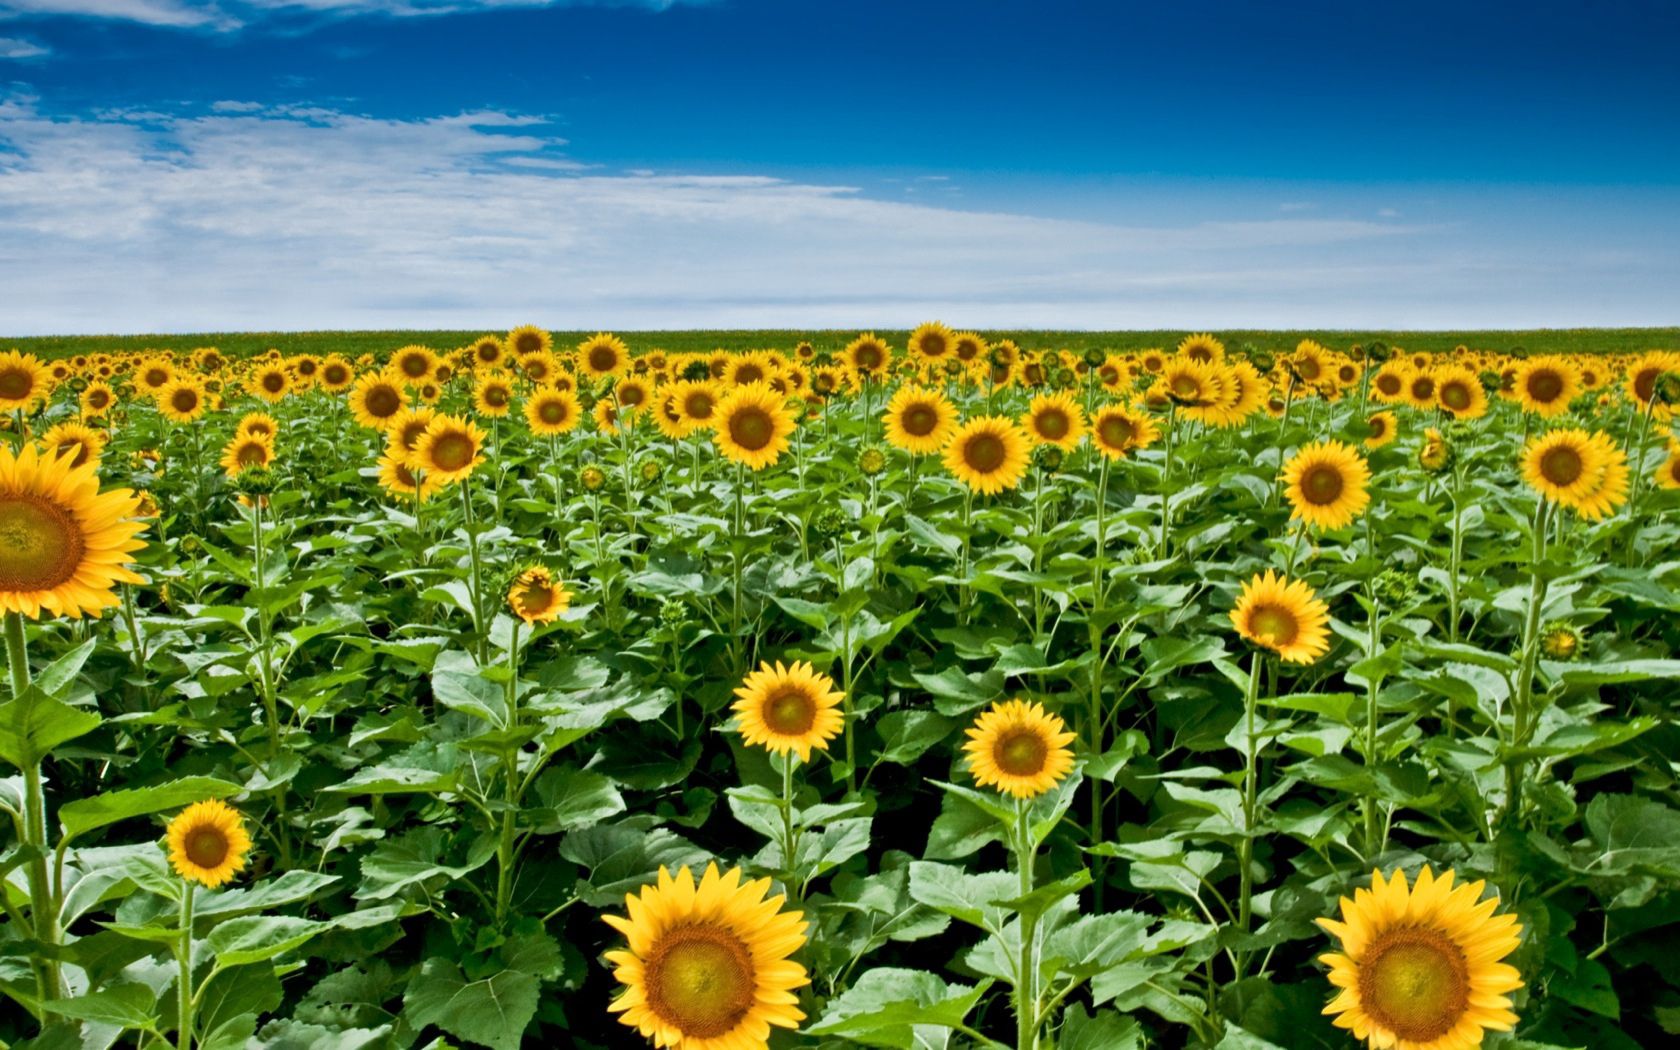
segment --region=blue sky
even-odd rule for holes
[[[0,332],[400,326],[501,327],[530,318],[556,327],[903,326],[934,315],[967,327],[1446,327],[1680,323],[1680,62],[1680,12],[1658,3],[1488,5],[1188,4],[692,2],[551,3],[489,0],[0,0],[0,313]]]

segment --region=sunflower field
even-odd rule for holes
[[[532,325],[451,348],[225,353],[212,348],[0,353],[0,594],[8,672],[0,727],[0,1049],[823,1048],[1617,1050],[1674,1045],[1680,1033],[1680,622],[1679,353],[1435,351],[1186,337],[1153,349],[1058,349],[927,324],[903,338],[817,336],[768,348],[680,352],[600,334],[571,345]]]

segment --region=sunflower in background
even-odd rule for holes
[[[622,376],[630,371],[630,351],[623,340],[609,333],[598,333],[579,343],[576,349],[575,359],[579,374],[595,379]]]
[[[217,799],[192,804],[170,821],[166,834],[169,860],[178,877],[213,889],[226,883],[245,867],[252,843],[241,816],[235,809]]]
[[[178,378],[173,380],[157,393],[156,398],[160,412],[172,422],[184,424],[194,422],[205,414],[208,408],[204,391],[196,379]]]
[[[421,435],[410,458],[410,466],[424,471],[427,479],[442,487],[468,478],[483,460],[485,433],[469,420],[453,415],[437,415]]]
[[[101,380],[96,380],[89,383],[79,396],[79,414],[85,419],[103,418],[116,404],[116,394],[109,384]]]
[[[1394,411],[1380,411],[1370,415],[1367,419],[1368,434],[1363,442],[1366,447],[1372,449],[1383,447],[1395,440],[1398,435],[1398,423]]]
[[[1623,386],[1627,397],[1642,408],[1652,403],[1658,380],[1664,373],[1680,371],[1680,353],[1669,351],[1650,351],[1638,356],[1628,365]]]
[[[1001,416],[982,416],[968,419],[960,425],[943,451],[943,463],[948,471],[971,490],[987,495],[1014,488],[1019,484],[1030,458],[1031,442],[1026,433],[1013,421]]]
[[[507,346],[498,336],[486,334],[468,346],[468,357],[474,369],[498,369],[502,367],[508,355]]]
[[[745,385],[753,383],[767,383],[778,374],[778,370],[770,355],[759,352],[748,352],[742,354],[732,355],[724,371],[723,382],[727,385]]]
[[[529,428],[534,435],[546,437],[567,433],[580,423],[582,411],[576,394],[569,390],[558,390],[551,387],[539,387],[527,397],[523,409]]]
[[[224,447],[219,462],[229,480],[238,477],[244,470],[255,467],[269,467],[274,460],[274,451],[271,439],[253,435],[236,435]]]
[[[611,397],[604,397],[595,402],[591,415],[598,431],[603,434],[610,435],[617,435],[620,431],[619,419],[621,418],[618,405]],[[633,419],[628,422],[633,423]]]
[[[1091,424],[1090,437],[1093,446],[1106,457],[1112,460],[1123,458],[1132,450],[1148,447],[1160,438],[1159,429],[1148,414],[1122,405],[1107,405],[1097,410]]]
[[[412,466],[410,456],[388,447],[378,461],[378,480],[382,488],[395,495],[424,501],[441,487],[441,483]]]
[[[1519,403],[1524,411],[1546,418],[1552,418],[1567,412],[1570,403],[1582,388],[1580,372],[1565,358],[1549,355],[1525,360],[1517,365],[1513,371],[1511,396]]]
[[[1340,950],[1319,957],[1330,968],[1329,981],[1339,991],[1322,1012],[1371,1046],[1400,1050],[1470,1050],[1481,1045],[1486,1031],[1510,1031],[1518,1020],[1508,994],[1524,987],[1520,972],[1501,961],[1519,946],[1522,928],[1511,913],[1497,914],[1498,897],[1483,900],[1484,881],[1455,885],[1455,874],[1450,868],[1437,879],[1426,864],[1410,888],[1404,871],[1397,869],[1385,880],[1380,871],[1372,871],[1372,886],[1340,900],[1341,921],[1321,917],[1319,924],[1340,941]]]
[[[490,372],[481,376],[474,385],[473,401],[476,411],[481,415],[498,418],[509,414],[513,401],[513,388],[506,376],[498,372]]]
[[[1001,792],[1018,799],[1033,799],[1051,790],[1072,771],[1074,757],[1068,746],[1076,738],[1059,716],[1047,712],[1041,704],[1016,699],[995,703],[978,716],[973,726],[965,731],[969,739],[963,746],[969,771],[979,785],[997,788]]]
[[[1339,441],[1321,441],[1300,449],[1285,465],[1282,477],[1286,486],[1286,495],[1293,509],[1292,517],[1300,519],[1308,525],[1326,529],[1342,528],[1351,522],[1369,503],[1369,471],[1362,457],[1351,447]]]
[[[1328,651],[1328,607],[1304,581],[1289,581],[1269,569],[1264,574],[1254,576],[1244,584],[1230,616],[1235,629],[1244,640],[1276,652],[1283,661],[1309,665]]]
[[[911,353],[924,362],[940,362],[952,353],[955,340],[954,332],[940,321],[931,321],[922,324],[913,331],[908,342],[908,348]]]
[[[1433,409],[1437,406],[1436,395],[1437,384],[1434,367],[1421,369],[1413,369],[1408,372],[1403,393],[1403,400],[1413,408],[1421,410]]]
[[[514,328],[508,332],[503,342],[507,351],[515,356],[522,357],[533,354],[550,352],[553,347],[553,339],[548,331],[537,326],[527,324]]]
[[[265,412],[253,411],[242,416],[235,430],[236,436],[253,436],[272,440],[278,436],[279,425],[273,416]]]
[[[862,379],[877,377],[889,370],[893,359],[891,350],[887,343],[871,333],[863,333],[855,339],[842,351],[841,360],[852,375]]]
[[[1398,359],[1393,359],[1384,363],[1372,377],[1369,390],[1372,399],[1385,404],[1401,403],[1405,400],[1410,377],[1410,369]]]
[[[906,383],[898,389],[889,401],[882,419],[884,436],[890,444],[914,455],[924,455],[940,451],[956,430],[957,410],[941,392]]]
[[[324,360],[321,364],[317,379],[318,385],[324,390],[330,393],[340,393],[352,384],[355,378],[354,368],[349,361],[338,355],[333,355]]]
[[[1225,348],[1223,343],[1208,333],[1190,334],[1178,344],[1176,352],[1179,357],[1202,364],[1209,364],[1221,362],[1225,359]]]
[[[1664,462],[1657,468],[1655,475],[1655,483],[1660,487],[1666,489],[1680,489],[1680,449],[1670,445]]]
[[[368,372],[357,379],[348,394],[348,401],[353,418],[361,427],[384,430],[407,405],[407,398],[400,379],[390,372]]]
[[[783,398],[765,386],[755,384],[731,389],[718,402],[712,414],[714,442],[724,457],[755,471],[774,464],[789,446],[789,438],[795,430],[796,423]]]
[[[293,382],[290,372],[281,365],[271,363],[259,366],[250,373],[246,383],[246,389],[253,395],[272,404],[276,404],[283,400],[292,390]]]
[[[1487,397],[1478,375],[1466,366],[1450,363],[1436,370],[1436,403],[1441,409],[1457,419],[1464,420],[1480,418],[1487,413]]]
[[[1018,421],[1033,445],[1052,445],[1069,452],[1075,449],[1087,430],[1084,412],[1072,395],[1065,393],[1036,395]]]
[[[1180,356],[1167,362],[1153,389],[1178,406],[1192,410],[1201,409],[1197,417],[1204,416],[1206,409],[1220,402],[1223,398],[1219,369],[1211,362]]]
[[[986,359],[989,354],[989,347],[986,340],[977,333],[969,331],[957,333],[951,336],[951,354],[954,359],[965,364]]]
[[[647,381],[639,377],[629,376],[618,380],[614,385],[611,396],[622,412],[627,414],[639,412],[647,408],[651,397],[650,387]]]
[[[1315,341],[1308,339],[1299,343],[1294,354],[1287,362],[1301,382],[1311,386],[1319,386],[1334,379],[1327,366],[1327,362],[1331,355],[1327,349]]]
[[[796,662],[787,666],[762,662],[758,670],[749,673],[733,694],[737,697],[732,706],[744,744],[762,747],[774,754],[796,753],[801,762],[808,762],[813,749],[826,750],[829,742],[844,728],[841,706],[845,698],[828,675],[816,671],[809,662]]]
[[[109,436],[106,432],[89,427],[81,423],[67,420],[50,427],[40,438],[40,443],[50,456],[70,455],[72,468],[91,463],[97,470],[100,456]]]
[[[529,382],[535,385],[557,385],[563,380],[570,382],[570,377],[561,367],[558,359],[551,351],[542,351],[518,357],[516,362],[519,373]]]
[[[438,362],[436,355],[430,348],[420,345],[409,345],[399,348],[391,357],[389,367],[390,374],[406,385],[412,387],[417,386],[432,379],[434,370]]]
[[[151,356],[139,364],[134,373],[135,386],[145,394],[155,395],[177,377],[177,371],[172,361],[163,356]]]
[[[549,569],[539,564],[522,570],[511,585],[507,595],[507,602],[511,611],[527,625],[551,622],[570,607],[571,593],[555,580]]]

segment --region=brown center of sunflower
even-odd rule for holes
[[[943,356],[947,351],[948,347],[945,337],[938,333],[927,333],[923,338],[920,345],[921,351],[927,357],[935,358]]]
[[[549,369],[546,362],[540,359],[533,359],[523,363],[523,367],[527,376],[535,381],[540,382],[548,377]]]
[[[645,400],[645,391],[640,385],[630,384],[618,390],[617,394],[620,404],[626,407],[633,407],[641,405]]]
[[[1537,370],[1526,377],[1526,390],[1531,399],[1542,404],[1550,403],[1560,397],[1564,388],[1564,382],[1559,374],[1550,370]]]
[[[534,615],[546,612],[554,602],[554,592],[551,586],[540,581],[534,581],[522,587],[519,594],[520,605],[524,612]]]
[[[458,432],[449,432],[438,436],[431,445],[429,459],[438,470],[453,471],[462,469],[470,464],[476,451],[475,444],[469,435]]]
[[[867,343],[857,348],[853,358],[857,368],[864,370],[872,370],[879,367],[882,362],[882,355],[881,350],[877,345]]]
[[[805,690],[791,686],[775,693],[766,698],[762,705],[761,714],[767,726],[776,733],[784,735],[800,735],[809,731],[814,723],[816,714],[816,706],[812,698]]]
[[[1200,362],[1207,362],[1212,360],[1213,356],[1211,349],[1205,346],[1197,344],[1186,349],[1186,357],[1192,360]]]
[[[984,474],[993,472],[1001,468],[1006,458],[1006,449],[1002,440],[995,434],[983,432],[969,438],[963,448],[963,460],[968,467],[977,472]]]
[[[491,386],[486,389],[484,395],[485,402],[492,407],[502,407],[507,405],[509,401],[509,392],[506,388],[499,386]]]
[[[1414,398],[1421,401],[1434,397],[1435,385],[1433,378],[1428,376],[1418,376],[1411,381],[1411,391]]]
[[[402,398],[392,386],[382,384],[371,388],[364,397],[364,405],[369,414],[377,418],[386,418],[395,414],[402,406]]]
[[[0,496],[0,592],[21,592],[51,590],[70,580],[80,566],[85,549],[82,530],[64,507],[43,496],[13,493]]]
[[[519,334],[515,342],[515,350],[520,354],[535,353],[542,348],[541,336],[528,332]]]
[[[146,371],[143,376],[143,380],[146,385],[150,387],[160,387],[168,382],[169,376],[168,371],[158,368],[154,368]]]
[[[592,347],[588,352],[587,359],[592,370],[602,373],[609,372],[616,368],[618,361],[616,349],[611,346],[603,344]]]
[[[272,393],[277,393],[284,388],[286,381],[284,374],[276,371],[270,371],[263,376],[261,383],[264,389]]]
[[[422,355],[416,354],[403,356],[400,366],[404,374],[412,378],[419,378],[428,374],[430,370],[428,361]]]
[[[1302,379],[1310,382],[1315,381],[1320,377],[1322,370],[1318,361],[1310,357],[1305,357],[1296,361],[1296,369]]]
[[[93,389],[88,392],[87,402],[89,406],[97,409],[106,407],[110,401],[110,395],[105,389]]]
[[[1399,377],[1390,373],[1377,376],[1375,382],[1377,389],[1385,395],[1396,395],[1400,390],[1402,385]]]
[[[742,384],[760,381],[764,378],[764,371],[758,364],[747,362],[738,366],[735,375],[735,382]]]
[[[1540,459],[1539,470],[1542,476],[1549,482],[1560,487],[1572,485],[1580,478],[1584,470],[1584,464],[1579,452],[1570,447],[1560,445],[1547,450]]]
[[[344,365],[330,364],[324,368],[322,372],[323,380],[330,385],[342,384],[347,379],[349,374]]]
[[[1368,419],[1368,425],[1370,429],[1370,437],[1375,438],[1382,438],[1387,432],[1387,421],[1384,417],[1376,416]]]
[[[1042,409],[1034,418],[1034,425],[1040,436],[1053,440],[1064,438],[1069,432],[1071,424],[1065,411],[1056,407]]]
[[[190,831],[185,838],[184,849],[187,858],[195,865],[202,868],[216,868],[223,864],[229,854],[229,843],[226,837],[219,829],[212,827],[199,827]]]
[[[970,361],[979,354],[979,344],[973,341],[964,339],[957,342],[955,349],[956,356],[963,361]]]
[[[1657,367],[1648,367],[1636,373],[1633,384],[1635,393],[1638,399],[1642,401],[1649,401],[1652,396],[1657,378],[1662,373],[1662,369]]]
[[[1016,728],[1001,733],[992,746],[992,757],[999,769],[1012,776],[1027,777],[1039,774],[1044,768],[1048,754],[1048,748],[1042,735],[1030,728]]]
[[[258,441],[248,441],[238,449],[237,462],[242,466],[254,466],[266,464],[268,458],[266,445]]]
[[[770,416],[762,409],[755,406],[745,406],[735,411],[729,418],[728,428],[732,441],[747,451],[756,451],[766,448],[774,438],[774,427]]]
[[[689,1039],[711,1039],[733,1031],[755,1004],[756,976],[749,947],[732,932],[712,923],[698,923],[669,930],[653,948],[644,965],[645,992],[650,1010]]]
[[[1181,399],[1192,399],[1200,393],[1200,385],[1193,376],[1186,374],[1181,374],[1174,377],[1171,381],[1171,391]]]
[[[22,400],[29,396],[34,386],[33,375],[26,370],[13,368],[0,371],[0,397],[9,400]]]
[[[193,412],[197,408],[199,401],[197,392],[190,388],[182,388],[174,392],[171,396],[171,405],[176,411],[184,414]]]
[[[59,442],[55,450],[57,454],[61,455],[74,450],[71,462],[71,467],[79,467],[88,461],[91,449],[78,438],[67,438]]]
[[[538,416],[545,423],[552,425],[564,423],[568,415],[566,404],[563,400],[556,398],[544,401],[539,405]]]
[[[1275,646],[1290,645],[1295,639],[1299,630],[1299,624],[1294,614],[1288,609],[1271,605],[1262,605],[1250,611],[1249,628],[1251,633],[1264,644]]]
[[[418,478],[411,467],[407,463],[397,462],[394,465],[394,473],[399,483],[411,489],[416,488],[419,482]]]
[[[697,420],[709,419],[714,406],[713,400],[709,394],[702,391],[690,394],[683,402],[683,409],[687,418]]]
[[[1129,421],[1120,416],[1111,416],[1103,419],[1098,425],[1098,432],[1103,443],[1113,448],[1125,447],[1135,436],[1135,429]]]
[[[902,414],[901,425],[905,432],[916,437],[923,437],[932,433],[938,425],[939,419],[938,412],[931,406],[924,403],[910,405]]]
[[[1456,411],[1464,411],[1470,407],[1472,399],[1469,389],[1461,383],[1456,381],[1443,385],[1440,394],[1440,399],[1447,408]]]
[[[1381,934],[1365,953],[1357,968],[1361,1007],[1372,1019],[1404,1040],[1426,1044],[1449,1033],[1469,1007],[1469,968],[1462,950],[1445,935],[1427,928],[1400,928]]]
[[[1300,477],[1300,489],[1305,500],[1315,505],[1327,505],[1335,503],[1343,493],[1345,486],[1345,481],[1340,470],[1334,466],[1327,464],[1317,464],[1307,469]]]

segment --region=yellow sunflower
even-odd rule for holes
[[[1486,1031],[1510,1031],[1518,1020],[1508,994],[1524,987],[1520,973],[1502,960],[1518,947],[1523,929],[1511,913],[1496,914],[1498,897],[1483,899],[1484,881],[1455,885],[1455,873],[1449,869],[1437,879],[1426,865],[1411,888],[1403,871],[1397,869],[1386,881],[1380,871],[1373,871],[1371,889],[1358,889],[1353,899],[1340,898],[1341,921],[1319,918],[1318,923],[1340,941],[1341,951],[1319,956],[1330,969],[1329,982],[1339,991],[1322,1012],[1371,1047],[1389,1050],[1472,1050],[1481,1046]]]
[[[338,393],[348,388],[356,378],[353,365],[341,356],[333,355],[322,362],[317,377],[318,385],[324,390],[333,393]]]
[[[595,403],[591,414],[598,430],[604,434],[615,435],[620,432],[619,422],[620,414],[616,401],[604,396]],[[633,426],[634,420],[632,416],[627,422],[626,426]]]
[[[764,385],[755,384],[732,389],[719,400],[712,414],[714,442],[725,457],[756,471],[775,463],[789,446],[789,437],[797,425],[783,398]]]
[[[95,418],[105,416],[115,404],[116,398],[114,390],[108,383],[97,380],[88,384],[80,396],[80,413],[83,418]]]
[[[469,346],[469,356],[475,368],[493,369],[501,367],[507,355],[507,349],[502,340],[494,335],[484,335]]]
[[[972,490],[988,495],[1016,487],[1020,482],[1030,458],[1030,441],[1026,433],[1013,421],[1001,416],[980,416],[963,422],[946,445],[943,454],[943,463],[952,475]]]
[[[1205,409],[1220,402],[1224,398],[1218,371],[1212,363],[1181,356],[1168,361],[1155,385],[1156,389],[1173,403],[1183,408]]]
[[[674,1050],[760,1050],[767,1045],[772,1026],[794,1030],[806,1015],[798,1008],[796,990],[810,983],[804,966],[788,958],[805,944],[807,924],[801,911],[782,911],[783,896],[767,897],[769,878],[745,882],[739,867],[721,876],[715,864],[709,864],[698,885],[686,865],[674,877],[661,865],[656,883],[626,896],[627,916],[605,915],[602,919],[626,938],[626,948],[603,953],[624,990],[607,1008],[657,1046]]]
[[[808,762],[812,748],[826,750],[828,742],[843,730],[843,717],[840,707],[845,698],[828,675],[816,672],[809,662],[798,662],[786,667],[779,661],[773,665],[764,661],[758,670],[750,673],[733,693],[738,699],[732,704],[744,742],[778,754],[797,753],[801,762]]]
[[[232,880],[236,873],[244,869],[252,844],[239,812],[217,799],[192,804],[170,821],[166,834],[170,864],[180,877],[213,889]]]
[[[1570,504],[1582,518],[1595,521],[1604,518],[1627,500],[1629,476],[1628,461],[1620,446],[1606,434],[1598,432],[1592,435],[1591,441],[1596,446],[1603,465],[1593,485],[1575,496]]]
[[[1642,406],[1647,405],[1652,399],[1658,379],[1666,372],[1680,372],[1680,353],[1669,351],[1649,351],[1635,359],[1628,367],[1625,379],[1624,389],[1629,398]]]
[[[1487,409],[1487,397],[1478,375],[1466,366],[1453,364],[1438,369],[1436,375],[1436,402],[1439,407],[1457,419],[1473,419],[1485,416]]]
[[[483,460],[485,433],[468,419],[450,415],[438,415],[418,440],[410,461],[412,466],[423,470],[427,479],[444,486],[467,478]]]
[[[1431,409],[1436,407],[1436,397],[1437,383],[1434,369],[1414,369],[1407,374],[1402,398],[1415,409]]]
[[[899,388],[890,400],[882,419],[886,440],[894,446],[916,455],[938,452],[956,430],[957,410],[942,393],[911,384]]]
[[[1237,602],[1230,615],[1236,630],[1245,640],[1277,652],[1285,662],[1311,664],[1329,650],[1328,610],[1326,605],[1304,581],[1287,581],[1269,569],[1262,575],[1256,575],[1244,584]]]
[[[267,467],[273,462],[274,454],[272,439],[251,435],[236,435],[225,445],[219,462],[228,478],[235,478],[244,470],[251,467]]]
[[[385,429],[406,406],[407,400],[401,381],[397,376],[386,372],[371,372],[358,377],[348,395],[348,402],[353,416],[358,425],[371,429]]]
[[[475,409],[482,415],[493,417],[504,417],[510,412],[513,401],[513,388],[506,376],[496,372],[491,372],[481,376],[474,385],[473,399]]]
[[[404,408],[388,422],[386,429],[387,451],[402,458],[408,458],[417,447],[419,439],[437,416],[436,410],[428,406],[422,406],[412,409]]]
[[[173,380],[159,391],[156,396],[160,413],[175,423],[191,423],[204,415],[208,408],[204,391],[195,379],[179,378]]]
[[[392,376],[407,385],[414,386],[431,380],[438,360],[431,348],[419,345],[410,345],[398,349],[391,357],[389,371]]]
[[[1512,379],[1512,393],[1524,411],[1534,413],[1544,418],[1555,417],[1567,411],[1570,403],[1582,387],[1580,372],[1565,358],[1554,356],[1543,356],[1522,361],[1516,366]]]
[[[1370,396],[1379,403],[1392,404],[1405,400],[1409,377],[1409,368],[1397,358],[1384,363],[1380,369],[1372,376],[1370,383]]]
[[[1071,452],[1087,432],[1084,411],[1069,393],[1035,395],[1019,422],[1033,445],[1052,445]]]
[[[1047,712],[1041,704],[1012,699],[994,704],[978,716],[973,726],[965,731],[969,739],[963,746],[969,771],[980,786],[992,786],[1014,798],[1031,799],[1050,791],[1072,770],[1074,759],[1068,745],[1076,738],[1059,716]]]
[[[709,427],[718,402],[718,395],[714,382],[707,380],[684,380],[673,384],[669,389],[668,399],[673,410],[682,422],[682,429],[685,435],[705,427]]]
[[[639,412],[647,408],[651,396],[649,384],[642,378],[632,376],[619,379],[614,385],[612,395],[621,411],[627,413]]]
[[[1130,450],[1147,447],[1160,438],[1158,427],[1146,413],[1120,405],[1107,405],[1097,411],[1093,419],[1090,432],[1092,444],[1108,459],[1123,459]]]
[[[1680,489],[1680,449],[1670,448],[1664,462],[1658,468],[1655,474],[1655,482],[1659,487],[1667,489]]]
[[[1316,387],[1332,377],[1327,373],[1326,360],[1330,355],[1327,349],[1314,340],[1301,340],[1288,363],[1302,382]]]
[[[752,383],[767,383],[777,376],[778,371],[770,355],[754,352],[732,355],[722,381],[728,385],[744,385]]]
[[[251,394],[271,403],[277,403],[284,399],[292,390],[293,380],[289,371],[279,364],[268,364],[257,367],[250,375],[247,381],[247,389]]]
[[[551,622],[570,607],[571,593],[554,579],[551,571],[542,565],[527,567],[515,578],[507,594],[507,600],[510,610],[527,624]]]
[[[33,354],[23,354],[13,350],[0,354],[0,411],[9,412],[20,409],[28,411],[36,401],[49,394],[52,381],[50,370]]]
[[[1367,420],[1368,434],[1364,441],[1365,447],[1374,449],[1382,447],[1392,442],[1398,436],[1398,425],[1396,415],[1391,411],[1380,411],[1370,415]]]
[[[515,355],[522,357],[532,354],[547,353],[552,349],[553,343],[552,337],[548,331],[533,325],[522,325],[510,331],[504,341],[506,349]]]
[[[1225,348],[1222,342],[1207,333],[1189,335],[1178,344],[1177,352],[1181,357],[1200,363],[1213,363],[1223,361],[1225,356]]]
[[[960,332],[951,336],[952,356],[958,361],[967,363],[985,359],[989,353],[989,347],[986,340],[976,332]]]
[[[152,357],[141,363],[136,369],[134,375],[137,387],[148,394],[155,394],[176,378],[176,369],[171,361],[162,357]]]
[[[525,401],[524,414],[532,433],[539,436],[551,436],[565,433],[575,428],[579,424],[582,411],[576,395],[571,390],[558,390],[551,387],[538,387]]]
[[[629,371],[630,365],[629,349],[622,339],[608,333],[599,333],[579,343],[576,351],[577,371],[592,378],[613,377],[622,375]]]
[[[1568,429],[1537,435],[1529,440],[1522,453],[1521,468],[1524,480],[1543,497],[1568,506],[1576,506],[1578,501],[1596,489],[1606,465],[1605,446],[1580,429]]]
[[[41,437],[40,442],[49,456],[70,455],[72,467],[80,467],[91,462],[97,470],[99,457],[109,436],[106,432],[92,428],[76,421],[63,421],[49,428]]]
[[[43,455],[34,444],[26,444],[21,452],[0,444],[0,611],[17,612],[38,620],[45,613],[76,618],[117,605],[114,584],[146,582],[129,569],[133,553],[146,545],[136,537],[146,526],[137,520],[139,499],[127,488],[101,492],[93,461],[74,466],[75,454]]]
[[[521,356],[517,360],[519,372],[531,383],[539,385],[559,385],[562,379],[570,383],[570,376],[561,369],[559,362],[553,353],[546,351]]]
[[[1322,441],[1302,448],[1284,465],[1283,479],[1287,486],[1286,495],[1293,509],[1292,516],[1318,528],[1333,529],[1347,526],[1370,502],[1367,487],[1370,475],[1363,458],[1350,446],[1338,441]]]
[[[279,426],[274,417],[264,412],[248,412],[240,419],[235,432],[237,436],[251,436],[272,439],[278,436]]]
[[[865,333],[852,341],[843,351],[841,357],[847,368],[854,374],[862,378],[874,377],[886,372],[892,363],[892,353],[888,345],[872,333]]]
[[[955,337],[951,329],[939,321],[931,321],[917,327],[910,337],[908,345],[910,351],[924,361],[940,361],[950,355],[954,347]]]
[[[422,501],[428,499],[440,486],[439,482],[410,465],[410,457],[388,448],[378,461],[380,486],[393,494],[405,497],[417,497]]]

